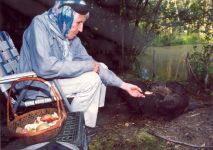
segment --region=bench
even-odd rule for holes
[[[0,31],[0,89],[3,94],[6,100],[8,95],[8,90],[9,90],[12,82],[18,79],[25,77],[37,77],[36,73],[32,72],[28,72],[24,73],[16,74],[16,69],[19,59],[19,54],[13,42],[8,33],[4,31]],[[83,112],[79,112],[73,113],[70,108],[70,104],[67,98],[63,93],[57,81],[54,81],[54,83],[61,95],[64,103],[68,112],[68,117],[58,136],[53,139],[50,139],[50,141],[58,141],[65,142],[76,145],[79,149],[86,150],[88,149],[87,136],[86,137],[85,125],[84,121]],[[11,100],[15,111],[17,111],[18,106],[19,107],[28,107],[38,105],[44,105],[45,103],[49,103],[55,100],[48,98],[41,98],[33,100],[26,100],[25,98],[24,102],[20,97],[15,98]],[[18,142],[15,142],[15,146],[14,144],[8,144],[8,146],[16,148],[18,147],[18,145],[22,147],[27,145],[24,145]]]

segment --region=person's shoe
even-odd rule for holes
[[[96,135],[96,129],[95,128],[87,127],[86,128],[86,133],[88,138],[90,138]]]

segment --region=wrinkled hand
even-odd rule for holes
[[[121,88],[131,95],[133,97],[146,97],[142,94],[142,90],[137,86],[129,83],[124,83],[126,82],[122,83]]]
[[[93,71],[97,73],[98,74],[99,74],[100,68],[100,64],[98,62],[94,61],[93,64]]]

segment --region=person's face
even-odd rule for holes
[[[84,23],[85,22],[87,17],[85,16],[87,15],[81,15],[77,13],[74,14],[74,19],[70,30],[68,34],[67,33],[67,38],[70,40],[77,36],[78,33],[83,31],[83,27]]]

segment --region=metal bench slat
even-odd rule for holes
[[[0,49],[4,51],[10,48],[8,44],[7,45],[7,41],[0,41]]]

